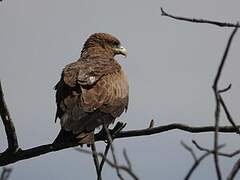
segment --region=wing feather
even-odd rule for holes
[[[83,107],[85,111],[89,111],[91,112],[97,109],[101,109],[99,110],[106,113],[110,113],[115,118],[119,116],[125,110],[123,109],[127,109],[128,103],[128,97],[129,89],[127,79],[123,71],[121,69],[121,71],[103,76],[91,89],[86,89],[82,86],[82,107]]]

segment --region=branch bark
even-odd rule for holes
[[[12,172],[12,168],[4,167],[3,167],[0,178],[0,180],[8,180]]]
[[[184,179],[185,180],[189,180],[191,176],[196,169],[204,159],[212,153],[214,152],[212,151],[206,151],[203,155],[198,158],[197,157],[195,153],[191,147],[190,147],[182,141],[181,143],[184,148],[191,153],[192,156],[194,160],[194,163],[186,175]],[[219,149],[224,147],[224,145],[221,145],[218,147]],[[194,145],[195,144],[197,146],[199,145],[194,141],[192,141]]]
[[[92,145],[91,143],[92,155],[93,159],[96,170],[97,178],[98,180],[102,180],[101,173],[100,174],[100,169],[98,157],[96,154],[97,150],[96,152],[96,146],[94,141]]]
[[[186,175],[184,179],[185,180],[189,180],[191,176],[196,169],[205,158],[211,154],[211,152],[207,152],[205,153],[196,160]],[[224,145],[220,146],[219,145],[218,149],[222,148],[223,146]]]
[[[98,179],[96,180],[101,180],[99,178],[101,174],[105,161],[105,160],[103,157],[102,160],[101,160],[98,174]],[[105,156],[107,159],[107,155],[110,148],[110,143],[108,143],[105,148],[104,154],[104,158]]]
[[[217,175],[218,179],[221,180],[222,178],[221,172],[219,164],[218,153],[218,140],[219,124],[220,110],[221,100],[218,87],[218,83],[221,76],[224,65],[226,61],[229,50],[232,42],[233,38],[237,31],[239,26],[238,23],[237,23],[229,38],[228,42],[226,47],[222,58],[219,66],[214,80],[213,87],[212,87],[214,92],[216,105],[215,112],[215,123],[214,142],[214,162]]]
[[[115,164],[116,168],[116,172],[120,180],[124,180],[124,179],[121,174],[119,170],[118,165],[117,159],[115,153],[115,149],[113,145],[113,140],[111,136],[108,128],[104,122],[103,124],[103,129],[104,129],[107,136],[107,140],[110,145],[110,148],[112,153],[113,163]]]
[[[18,144],[17,136],[16,134],[14,125],[10,116],[10,114],[8,110],[7,106],[5,102],[4,95],[1,84],[1,80],[0,82],[0,115],[2,119],[6,134],[8,143],[8,147],[7,151],[9,152],[13,152],[17,151],[18,147],[19,147]]]
[[[239,134],[240,134],[239,128],[237,127],[228,109],[221,95],[219,93],[219,99],[220,103],[222,106],[227,118],[232,125],[236,130],[236,133]]]
[[[132,169],[131,169],[127,166],[122,165],[118,165],[115,163],[109,160],[104,154],[96,152],[92,152],[84,149],[77,148],[74,150],[78,150],[77,151],[89,154],[95,153],[94,154],[103,158],[104,159],[106,160],[104,161],[112,167],[116,169],[122,170],[129,174],[134,180],[139,180],[139,178],[134,174],[136,173],[133,173]]]
[[[4,166],[10,164],[23,160],[32,158],[45,154],[65,149],[78,146],[79,144],[71,142],[66,142],[68,143],[61,144],[61,143],[53,145],[54,144],[47,144],[24,150],[19,149],[17,152],[13,153],[8,153],[4,152],[0,154],[0,166]],[[125,138],[143,136],[145,136],[157,134],[165,132],[172,130],[180,130],[185,132],[196,133],[201,133],[214,132],[216,127],[212,126],[207,126],[197,127],[189,126],[182,124],[168,124],[170,125],[157,126],[159,127],[152,128],[148,128],[136,130],[122,131],[115,135],[113,139]],[[219,127],[219,132],[227,133],[231,133],[235,132],[235,128],[231,126],[221,126],[223,127]],[[97,134],[95,136],[95,140],[98,141],[104,141],[108,139],[106,138],[108,137]]]
[[[238,159],[236,163],[234,165],[232,169],[227,178],[227,180],[233,180],[235,177],[240,168],[240,159]]]
[[[161,15],[164,16],[172,18],[178,20],[190,22],[195,23],[202,23],[214,25],[222,27],[240,27],[239,24],[229,23],[224,22],[214,21],[203,19],[189,18],[187,17],[177,16],[170,14],[163,10],[163,8],[161,8]]]
[[[240,150],[237,150],[231,153],[227,153],[219,152],[218,155],[224,157],[231,158],[239,154],[240,154]],[[212,150],[205,148],[201,146],[194,140],[192,140],[192,142],[196,147],[196,148],[200,150],[200,151],[209,152],[213,154],[214,152],[214,150]]]

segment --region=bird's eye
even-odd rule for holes
[[[118,47],[119,45],[119,43],[117,42],[113,42],[113,47]]]

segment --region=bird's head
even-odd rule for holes
[[[101,51],[105,51],[105,52],[110,54],[113,56],[120,54],[125,56],[126,58],[127,54],[127,49],[122,46],[119,40],[115,37],[109,34],[105,33],[94,33],[88,38],[84,45],[82,52],[82,54],[87,51],[91,49],[94,51],[98,51],[97,50]]]

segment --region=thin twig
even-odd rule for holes
[[[220,96],[218,88],[218,84],[222,71],[223,68],[229,51],[232,40],[234,36],[237,31],[239,24],[238,26],[238,22],[236,26],[230,36],[226,47],[222,58],[216,74],[213,85],[213,89],[215,98],[216,105],[215,110],[215,123],[214,142],[214,162],[217,175],[218,179],[221,180],[222,178],[221,172],[219,164],[218,153],[218,138],[219,126],[220,108]]]
[[[9,178],[12,171],[12,168],[4,167],[3,167],[0,178],[0,180],[8,180],[8,178]]]
[[[240,134],[240,130],[239,129],[235,123],[226,105],[221,95],[219,93],[219,99],[220,103],[222,106],[228,120],[236,130],[236,133],[239,134]]]
[[[18,147],[19,147],[18,144],[17,136],[16,134],[14,125],[10,116],[10,114],[8,110],[7,106],[5,102],[4,95],[1,84],[1,80],[0,82],[0,115],[2,119],[5,129],[5,130],[7,137],[8,143],[8,147],[7,151],[9,152],[13,152],[17,151]]]
[[[219,95],[219,99],[220,103],[221,104],[223,108],[225,113],[228,120],[236,130],[236,133],[239,134],[240,134],[240,132],[239,128],[238,128],[233,120],[233,119],[223,99],[221,93],[223,93],[231,89],[232,84],[228,84],[230,85],[225,88],[221,90],[218,90]]]
[[[195,170],[202,161],[203,160],[208,156],[212,153],[211,152],[207,152],[205,153],[201,156],[199,156],[201,157],[196,160],[198,161],[195,161],[193,165],[188,172],[184,179],[185,180],[191,179],[190,178],[190,177]],[[225,145],[221,145],[217,148],[219,149],[223,147]]]
[[[131,162],[127,154],[127,153],[126,149],[123,149],[123,154],[128,166],[128,167],[132,172],[132,167]]]
[[[230,90],[232,86],[231,82],[226,88],[219,90],[218,91],[219,94],[226,92]]]
[[[221,156],[231,158],[239,154],[240,154],[240,150],[237,150],[231,153],[226,153],[218,152],[218,155]],[[207,152],[214,153],[214,150],[211,150],[203,147],[199,145],[196,141],[192,140],[192,142],[196,147],[197,148],[201,151]],[[225,146],[224,144],[223,146]]]
[[[230,23],[222,22],[214,21],[203,19],[190,18],[186,17],[172,15],[163,10],[163,8],[161,8],[161,15],[164,16],[172,18],[178,20],[190,22],[195,23],[204,23],[208,24],[215,25],[222,27],[240,27],[239,24]]]
[[[111,135],[113,139],[114,139],[117,134],[121,132],[124,127],[125,129],[126,123],[118,122],[115,126],[111,131]],[[109,141],[107,141],[107,144],[105,148],[104,155],[106,158],[108,153],[108,152],[110,148],[110,144],[111,145]],[[101,161],[100,165],[99,174],[101,174],[105,161],[104,157]],[[105,130],[103,131],[104,127],[102,130],[103,132],[105,136],[106,134]],[[102,133],[102,132],[100,133],[101,135]]]
[[[105,158],[103,158],[102,158],[99,169],[98,176],[98,178],[101,174],[105,161],[105,160],[106,157],[107,159],[107,155],[109,151],[110,147],[110,143],[107,143],[106,147],[105,148],[104,155]],[[98,180],[100,180],[99,178]]]
[[[119,178],[119,179],[124,180],[124,179],[120,173],[118,166],[117,158],[116,158],[114,146],[113,145],[113,141],[108,129],[108,128],[105,123],[103,123],[103,127],[107,135],[107,139],[110,144],[110,147],[112,154],[113,161],[116,166],[116,171]]]
[[[220,105],[218,97],[218,94],[215,94],[216,103],[215,116],[215,124],[214,141],[214,162],[217,175],[218,179],[219,180],[223,179],[222,178],[221,175],[221,171],[219,166],[218,151],[217,147],[218,145],[218,139],[219,125],[220,109]]]
[[[192,148],[190,147],[182,141],[181,140],[181,144],[186,150],[190,152],[194,160],[195,163],[197,161],[197,157]]]
[[[134,180],[139,180],[139,179],[128,167],[121,165],[117,165],[113,162],[109,160],[109,159],[104,156],[104,154],[96,152],[95,154],[98,156],[99,156],[104,159],[105,159],[105,162],[109,165],[114,168],[117,168],[124,171],[130,175]],[[77,148],[75,148],[77,151],[89,154],[92,154],[93,152],[83,149]]]
[[[149,124],[149,127],[148,128],[150,129],[154,127],[154,120],[152,119]]]
[[[98,157],[96,154],[97,150],[96,152],[96,146],[94,141],[91,145],[91,149],[93,153],[92,152],[92,156],[94,161],[96,171],[97,177],[98,180],[102,180],[101,173],[99,173],[100,169]]]
[[[238,159],[236,163],[234,165],[232,169],[227,178],[227,180],[233,180],[240,168],[240,159]]]
[[[224,53],[219,66],[217,72],[217,73],[214,80],[213,87],[214,89],[218,90],[218,82],[220,78],[222,71],[224,65],[229,51],[232,41],[232,40],[238,29],[239,25],[238,22],[236,26],[235,24],[235,27],[230,36],[228,40],[227,45],[225,49]]]
[[[210,153],[206,153],[204,154],[196,161],[194,163],[186,175],[184,179],[185,180],[191,179],[190,178],[190,177],[195,170],[204,158],[206,158],[209,154],[210,156]]]

